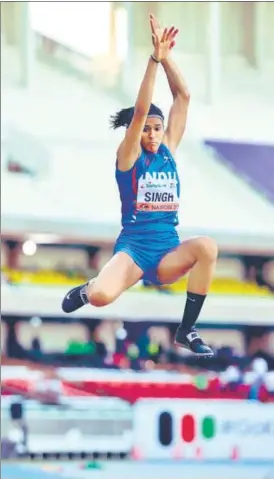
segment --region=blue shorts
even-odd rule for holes
[[[147,282],[157,285],[161,284],[157,276],[157,270],[160,262],[166,254],[175,249],[180,243],[179,237],[176,229],[173,227],[169,229],[161,231],[131,231],[123,229],[116,241],[114,248],[114,254],[121,252],[127,253],[133,260],[144,272],[143,279]]]

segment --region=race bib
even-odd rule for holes
[[[178,211],[179,207],[179,201],[177,193],[177,185],[178,183],[175,172],[159,172],[151,174],[147,172],[138,179],[138,188],[136,209],[139,211],[160,212],[165,212],[169,211],[171,212]]]

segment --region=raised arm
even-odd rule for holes
[[[144,77],[140,87],[134,110],[134,115],[128,128],[124,139],[120,145],[117,152],[118,168],[122,171],[126,171],[131,168],[140,154],[141,148],[140,144],[141,136],[146,120],[152,100],[153,92],[157,70],[159,64],[150,57]]]
[[[165,134],[164,141],[167,145],[172,153],[174,153],[182,138],[186,125],[188,107],[190,99],[190,94],[186,83],[175,62],[169,57],[161,61],[167,77],[171,92],[173,96],[173,103],[169,115],[167,128]]]
[[[173,104],[169,114],[168,123],[163,142],[168,146],[172,153],[174,153],[183,135],[185,129],[187,116],[187,112],[190,99],[190,94],[185,81],[176,64],[170,57],[168,54],[161,62],[167,76],[170,88],[173,98]],[[162,29],[156,17],[152,14],[151,19],[151,28],[152,34],[156,34],[159,35]],[[170,35],[171,39],[170,50],[175,46],[175,38],[178,32],[173,26],[170,30]],[[154,44],[154,36],[152,40]]]
[[[120,171],[127,171],[132,167],[140,154],[141,150],[140,142],[142,133],[150,107],[152,100],[157,70],[159,63],[167,57],[172,39],[170,35],[170,30],[165,29],[161,35],[153,34],[154,51],[152,56],[150,57],[144,77],[140,87],[134,110],[134,114],[130,124],[127,129],[125,137],[118,149],[117,153],[118,167]],[[150,22],[152,22],[152,16],[150,16]]]

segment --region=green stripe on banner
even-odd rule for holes
[[[216,434],[215,420],[213,417],[209,416],[205,416],[202,421],[202,434],[204,438],[209,439],[213,438]]]

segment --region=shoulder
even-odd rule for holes
[[[175,145],[171,142],[170,135],[168,135],[167,131],[166,131],[163,138],[163,143],[162,143],[170,152],[170,154],[174,155],[176,152],[178,145],[174,146]]]
[[[141,148],[139,155],[135,161],[130,168],[124,171],[119,169],[118,166],[118,155],[116,155],[116,160],[115,164],[116,168],[116,173],[123,175],[126,173],[132,173],[132,172],[136,167],[139,168],[140,168],[143,163],[144,163],[145,155],[143,148]]]
[[[166,156],[170,159],[174,161],[174,157],[172,153],[168,147],[165,143],[161,143],[160,147],[159,148],[159,154],[163,155],[161,156]]]

